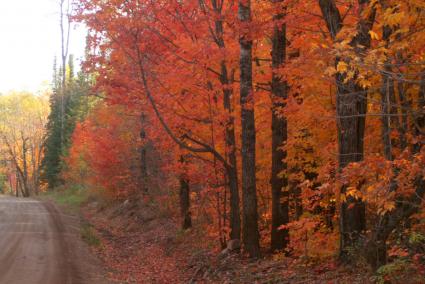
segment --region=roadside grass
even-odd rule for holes
[[[101,245],[101,241],[97,235],[95,228],[89,223],[85,223],[81,225],[81,231],[80,229],[81,238],[90,246],[96,247],[100,247]]]
[[[48,192],[44,193],[40,198],[49,200],[57,204],[64,211],[72,214],[79,215],[81,219],[80,224],[80,238],[90,246],[95,247],[101,247],[101,240],[97,235],[96,230],[93,225],[88,222],[82,217],[81,212],[81,208],[84,204],[88,203],[91,198],[93,198],[93,194],[86,188],[82,186],[76,185],[65,187],[60,187]]]
[[[81,206],[88,201],[89,197],[88,190],[80,186],[75,185],[70,187],[65,188],[61,187],[43,194],[43,197],[51,200],[60,205],[64,207],[69,211],[78,212]]]

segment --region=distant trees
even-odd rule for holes
[[[30,93],[11,93],[6,95],[0,96],[0,139],[1,151],[6,160],[1,166],[11,182],[10,187],[15,190],[16,194],[25,197],[39,193],[40,172],[41,162],[44,150],[45,134],[44,130],[47,122],[47,118],[49,110],[47,95],[41,95],[37,96]]]

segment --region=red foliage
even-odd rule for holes
[[[113,196],[120,197],[124,197],[137,190],[138,184],[137,178],[138,160],[138,124],[136,119],[126,112],[125,108],[117,106],[108,106],[104,104],[98,104],[84,122],[78,123],[73,135],[71,148],[67,160],[68,171],[65,172],[65,178],[70,181],[77,183],[82,183],[87,182],[90,186],[103,188]]]

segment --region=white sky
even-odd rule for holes
[[[54,56],[60,57],[60,48],[59,9],[58,0],[0,0],[0,93],[4,93],[11,90],[26,90],[35,92],[47,84],[51,81]],[[83,27],[74,27],[71,32],[70,53],[75,55],[76,59],[81,59],[84,53],[85,37],[86,32]]]

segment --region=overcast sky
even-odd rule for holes
[[[52,79],[52,69],[54,56],[60,56],[60,46],[59,9],[58,0],[0,0],[0,92],[3,93],[12,90],[26,90],[35,92]],[[84,53],[85,36],[86,32],[82,26],[72,28],[70,52],[80,59]]]

